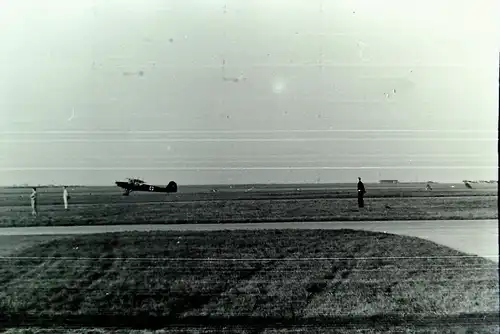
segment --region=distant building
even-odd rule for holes
[[[464,180],[461,182],[466,183],[480,184],[489,183],[498,183],[498,181],[492,180],[486,181],[488,180]]]
[[[395,184],[399,183],[398,180],[380,180],[379,183],[384,184]]]

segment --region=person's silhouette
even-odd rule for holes
[[[361,177],[358,177],[357,191],[358,195],[358,204],[359,208],[363,208],[364,206],[364,195],[366,192],[363,182],[361,181]]]
[[[32,216],[36,217],[38,215],[37,206],[37,192],[36,187],[33,187],[32,190],[32,192],[30,196],[31,202],[32,212]]]
[[[63,189],[63,199],[65,210],[68,210],[68,201],[70,197],[67,190],[67,186],[64,186]]]

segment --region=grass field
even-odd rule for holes
[[[0,323],[6,328],[20,325],[39,327],[80,327],[79,333],[88,332],[85,327],[123,326],[155,329],[166,328],[163,333],[177,332],[181,329],[212,329],[212,333],[224,333],[223,328],[233,328],[228,332],[253,333],[271,328],[302,328],[301,333],[309,333],[319,328],[337,328],[341,334],[353,329],[372,328],[368,333],[415,329],[420,331],[434,329],[438,333],[481,328],[486,332],[498,332],[498,265],[480,257],[465,255],[457,251],[420,239],[380,233],[346,230],[271,230],[264,231],[172,232],[122,233],[61,238],[15,251],[11,256],[1,258],[0,277]],[[243,325],[247,330],[235,329],[235,325]],[[267,333],[279,333],[268,329]]]
[[[209,329],[202,329],[195,327],[190,328],[151,330],[109,330],[96,328],[90,329],[86,328],[82,329],[54,328],[49,329],[37,328],[22,330],[24,329],[7,329],[4,334],[175,334],[186,334],[190,333],[203,334],[238,334],[240,333],[245,334],[256,333],[258,332],[242,329],[229,329],[225,328]],[[412,329],[411,331],[407,331],[405,327],[394,327],[388,326],[386,329],[380,330],[375,329],[371,330],[361,330],[335,329],[316,330],[313,328],[296,328],[291,330],[275,329],[266,329],[260,332],[263,334],[273,334],[296,333],[302,334],[311,333],[362,333],[367,334],[384,333],[443,334],[469,333],[480,334],[498,333],[500,327],[496,326],[480,325],[474,327],[474,331],[464,331],[463,326],[457,325],[457,326],[444,329],[439,327],[434,328],[430,327]]]
[[[228,187],[196,186],[180,187],[177,194],[132,193],[129,197],[121,196],[121,189],[110,187],[77,187],[70,190],[70,211],[65,212],[62,205],[61,188],[39,188],[39,217],[32,219],[29,198],[30,189],[4,188],[0,190],[0,227],[27,226],[125,224],[158,223],[192,223],[282,221],[307,221],[411,220],[454,219],[498,219],[498,185],[475,185],[476,189],[467,189],[462,185],[436,184],[431,192],[424,190],[425,184],[371,185],[367,184],[366,208],[358,209],[354,185],[337,185],[321,186],[317,185],[267,186],[251,185]]]
[[[440,327],[432,328],[433,327],[415,328],[409,331],[404,327],[394,327],[388,326],[386,329],[380,330],[375,329],[371,330],[364,330],[334,329],[316,330],[313,328],[297,328],[289,330],[279,329],[266,329],[259,332],[242,329],[230,329],[226,328],[208,329],[201,329],[196,327],[177,329],[145,330],[125,330],[121,329],[109,330],[96,328],[90,329],[86,328],[82,329],[55,328],[47,329],[40,328],[24,329],[9,329],[4,332],[6,334],[175,334],[186,334],[190,333],[201,334],[248,334],[252,333],[273,334],[296,333],[302,334],[311,333],[361,333],[368,334],[397,333],[426,334],[447,334],[466,333],[483,334],[498,333],[500,327],[496,326],[480,325],[474,326],[474,331],[465,331],[463,326],[457,325],[457,326],[444,329]]]
[[[31,235],[27,236],[17,235],[11,235],[7,236],[0,236],[0,256],[6,256],[13,253],[20,251],[28,247],[34,246],[41,243],[65,237],[64,235]]]

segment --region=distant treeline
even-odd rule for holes
[[[32,187],[41,188],[59,188],[65,186],[73,188],[78,187],[84,187],[86,186],[78,185],[71,185],[67,184],[69,185],[17,185],[7,186],[3,188],[17,188],[15,189],[29,188],[31,189]]]
[[[487,183],[494,184],[496,183],[497,185],[498,181],[496,180],[463,180],[464,183]]]
[[[328,186],[349,185],[356,184],[352,182],[338,182],[336,183],[312,183],[302,184],[298,183],[282,184],[237,184],[229,185],[231,184],[207,185],[185,185],[182,187],[192,188],[201,187],[216,188],[220,187],[241,188],[256,187],[254,188],[281,187],[286,187],[321,186]],[[91,186],[66,184],[56,185],[31,185],[24,184],[20,185],[14,185],[1,187],[8,189],[23,189],[35,187],[40,188],[60,188],[64,186],[71,188],[96,187],[106,187],[114,185]],[[364,182],[367,184],[377,183],[382,184],[433,184],[441,183],[436,181],[415,181],[385,180],[380,180],[377,182]],[[463,180],[462,183],[479,184],[498,184],[498,180]],[[445,184],[454,184],[456,183],[445,182]]]

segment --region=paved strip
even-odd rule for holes
[[[419,221],[375,221],[353,222],[299,222],[216,224],[177,224],[123,225],[95,226],[65,226],[0,228],[0,236],[29,235],[68,235],[136,231],[200,231],[278,229],[351,229],[381,232],[418,237],[438,243],[469,254],[479,255],[497,262],[499,258],[498,229],[498,220],[437,220]]]

